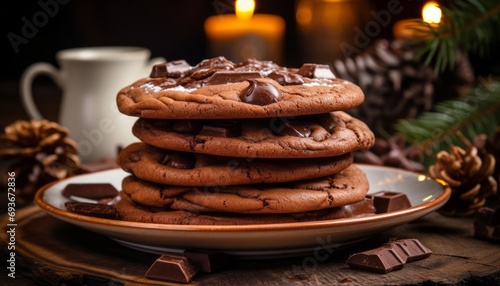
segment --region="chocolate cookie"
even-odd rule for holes
[[[346,168],[352,163],[353,157],[352,153],[347,153],[339,156],[308,159],[273,159],[239,158],[216,156],[181,152],[162,149],[143,143],[135,143],[128,146],[121,151],[118,158],[118,163],[124,170],[133,174],[139,178],[147,181],[164,184],[169,184],[181,186],[220,186],[265,183],[275,183],[321,177],[334,174]]]
[[[372,146],[374,142],[374,135],[365,124],[342,111],[329,113],[291,118],[224,120],[167,120],[139,119],[133,127],[133,134],[142,141],[160,148],[182,151],[225,156],[263,158],[309,158],[340,155],[360,149],[365,150]]]
[[[372,200],[367,199],[348,205],[315,211],[299,213],[283,214],[262,214],[258,215],[244,214],[214,213],[203,213],[203,214],[186,211],[171,211],[159,208],[151,208],[143,206],[132,201],[126,194],[122,192],[122,200],[116,205],[116,209],[121,219],[127,221],[148,223],[167,224],[198,225],[238,225],[261,224],[286,223],[338,219],[343,218],[374,215],[375,211]]]
[[[171,119],[226,119],[282,117],[324,113],[356,107],[364,101],[364,94],[358,86],[343,79],[336,79],[328,67],[323,65],[305,64],[299,69],[290,69],[278,66],[273,63],[251,60],[237,64],[220,57],[206,60],[193,67],[182,61],[168,62],[155,68],[149,77],[141,79],[119,91],[117,98],[118,109],[124,114],[144,118]]]
[[[140,180],[133,176],[125,178],[122,184],[122,191],[129,195],[133,201],[146,206],[157,207],[173,210],[184,210],[194,212],[221,212],[257,214],[264,213],[288,213],[303,212],[341,206],[362,200],[366,195],[369,186],[365,173],[354,165],[334,175],[302,181],[297,181],[278,184],[262,184],[216,187],[185,187],[155,184]]]

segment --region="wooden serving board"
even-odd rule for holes
[[[375,236],[355,246],[333,252],[315,253],[303,257],[260,260],[233,260],[222,270],[212,274],[200,273],[192,280],[192,285],[374,285],[392,285],[443,284],[450,285],[477,282],[486,285],[500,285],[500,244],[480,240],[473,237],[473,219],[446,218],[437,213],[432,213],[416,221],[403,225]],[[18,211],[16,215],[17,226],[15,239],[16,279],[8,278],[5,273],[0,279],[0,285],[30,285],[35,281],[50,285],[172,285],[173,283],[151,280],[144,277],[145,272],[156,259],[157,255],[140,252],[123,246],[108,238],[58,220],[46,214],[36,206],[30,206]],[[408,238],[417,239],[434,252],[429,258],[407,264],[404,269],[384,274],[375,274],[350,268],[345,262],[351,254],[379,246],[393,238],[399,239]],[[3,218],[1,226],[2,230],[0,236],[3,261],[10,256],[7,247],[9,238],[7,234],[7,219]]]

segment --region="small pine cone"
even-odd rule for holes
[[[382,166],[386,166],[395,167],[419,173],[423,172],[425,169],[421,162],[423,159],[423,155],[419,149],[414,145],[407,145],[401,136],[395,136],[387,140],[380,138],[376,138],[374,146],[370,150],[364,151],[359,151],[355,153],[355,158],[356,162]]]
[[[500,127],[497,127],[491,136],[485,134],[481,134],[476,136],[473,141],[474,145],[478,148],[478,152],[483,156],[488,153],[494,156],[496,162],[500,162]],[[497,182],[500,182],[500,163],[496,163],[494,172],[493,176]],[[500,192],[497,192],[497,194],[500,199]]]
[[[37,189],[47,183],[74,175],[78,172],[80,165],[76,143],[67,137],[70,131],[56,123],[45,120],[38,121],[34,120],[28,121],[18,120],[5,128],[5,133],[0,136],[0,158],[6,163],[1,166],[7,171],[2,173],[13,172],[16,174],[17,189],[19,190],[16,200],[28,202],[31,201]],[[7,179],[4,175],[0,177],[0,182],[3,186],[7,184]]]
[[[493,155],[487,154],[480,156],[477,148],[460,134],[460,137],[467,147],[466,150],[454,145],[450,146],[450,152],[442,151],[438,152],[435,157],[435,163],[429,167],[429,173],[432,178],[441,180],[447,183],[451,189],[452,193],[449,200],[438,212],[450,216],[473,216],[485,203],[487,198],[496,194],[497,190],[497,182],[492,175],[495,167],[495,159]]]

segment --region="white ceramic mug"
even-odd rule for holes
[[[32,95],[32,81],[39,75],[48,75],[63,90],[63,95],[59,117],[59,123],[70,130],[70,137],[78,143],[80,159],[84,162],[93,162],[116,155],[119,147],[124,147],[130,143],[137,140],[132,134],[131,128],[136,118],[125,116],[119,112],[116,105],[116,95],[120,89],[149,74],[152,65],[166,60],[162,58],[150,59],[150,50],[140,47],[90,47],[61,50],[56,55],[56,59],[60,67],[60,70],[48,63],[40,62],[29,66],[22,75],[20,84],[22,101],[27,112],[33,119],[39,120],[43,118],[35,104]]]

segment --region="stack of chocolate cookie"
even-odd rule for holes
[[[119,166],[132,174],[123,180],[121,196],[122,200],[115,206],[122,220],[170,224],[242,224],[275,223],[329,219],[359,215],[373,214],[375,210],[371,201],[365,198],[368,188],[368,182],[364,172],[352,164],[354,151],[371,147],[374,141],[373,134],[366,125],[343,111],[361,104],[365,96],[356,85],[335,77],[327,65],[304,64],[300,69],[285,68],[268,61],[249,60],[236,64],[222,57],[204,60],[194,67],[182,60],[168,62],[154,66],[150,76],[123,88],[116,97],[119,110],[125,114],[139,117],[132,131],[140,141],[124,148],[119,156]]]

